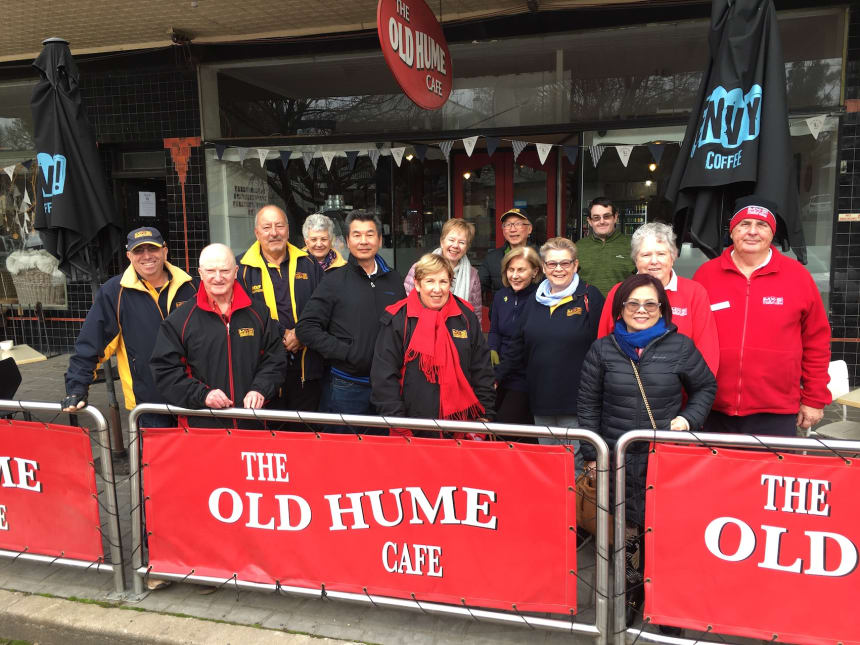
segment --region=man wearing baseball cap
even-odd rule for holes
[[[82,326],[65,376],[67,396],[62,401],[64,412],[86,406],[89,385],[93,382],[95,368],[115,353],[126,406],[130,410],[138,403],[161,403],[165,401],[156,388],[149,367],[150,357],[162,320],[185,301],[195,299],[196,287],[187,273],[166,261],[167,249],[161,233],[154,227],[142,227],[131,231],[127,236],[126,254],[130,264],[123,274],[111,278],[100,288]],[[140,421],[143,428],[163,424],[166,420],[154,415],[143,415]]]
[[[483,291],[489,294],[489,302],[485,297],[485,303],[491,304],[496,291],[504,286],[501,279],[501,261],[510,250],[525,246],[532,231],[532,225],[526,214],[518,208],[512,208],[502,214],[500,218],[502,231],[505,241],[503,245],[488,252],[478,271]]]
[[[795,436],[797,427],[807,429],[821,420],[824,407],[832,401],[827,387],[831,332],[820,292],[808,271],[797,261],[787,257],[771,246],[777,227],[777,207],[756,195],[737,200],[730,224],[731,247],[699,268],[694,277],[707,291],[718,330],[720,353],[716,399],[704,429],[709,431],[767,435]]]

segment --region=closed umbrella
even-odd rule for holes
[[[681,236],[689,231],[693,244],[710,257],[716,257],[722,251],[732,207],[737,198],[753,194],[773,202],[777,208],[777,229],[775,238],[785,250],[792,248],[803,263],[806,257],[805,244],[799,214],[795,174],[790,144],[784,62],[775,9],[771,0],[713,0],[709,40],[710,61],[703,75],[696,106],[692,112],[681,148],[666,190],[666,198],[674,202],[676,230]]]

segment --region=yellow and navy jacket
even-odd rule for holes
[[[112,277],[100,288],[81,328],[65,377],[67,394],[86,396],[98,366],[115,353],[126,407],[132,409],[139,403],[161,403],[165,402],[155,385],[149,367],[150,359],[161,323],[166,316],[185,302],[196,298],[196,284],[188,274],[169,263],[164,263],[170,278],[161,289],[155,289],[140,279],[131,264],[122,275]]]
[[[293,329],[303,310],[324,274],[318,263],[307,252],[287,243],[287,267],[292,321],[279,320],[278,308],[274,289],[268,268],[275,268],[280,271],[281,267],[266,261],[261,252],[259,242],[254,242],[248,250],[238,258],[239,270],[237,280],[247,294],[254,300],[261,301],[268,309],[271,317],[277,324],[282,336],[287,329]],[[288,370],[300,370],[302,381],[320,379],[323,374],[323,359],[318,353],[305,347],[288,363]]]

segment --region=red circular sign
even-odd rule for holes
[[[378,35],[385,59],[399,85],[410,99],[422,108],[433,110],[441,108],[449,97],[452,87],[452,69],[450,53],[441,26],[424,0],[379,0],[377,11],[377,25]]]

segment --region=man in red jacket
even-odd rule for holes
[[[694,277],[707,290],[719,333],[720,357],[716,398],[705,426],[707,431],[786,436],[795,436],[797,426],[806,429],[821,421],[824,407],[832,401],[827,387],[831,332],[821,296],[809,272],[797,261],[787,257],[771,246],[776,228],[775,210],[764,200],[752,196],[738,201],[729,227],[733,246],[699,268]]]

